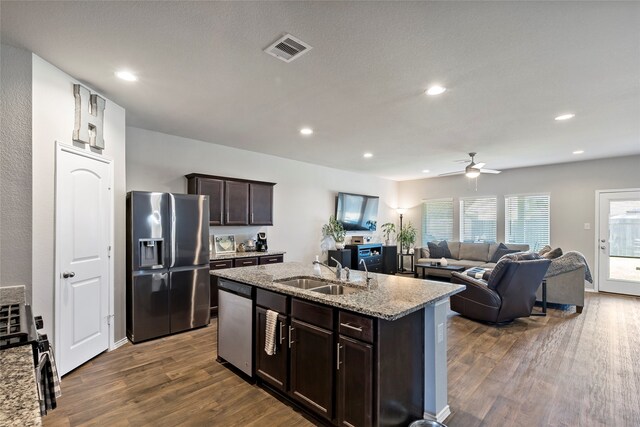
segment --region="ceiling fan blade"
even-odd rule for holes
[[[482,173],[491,174],[498,174],[502,172],[498,170],[486,169],[480,169],[481,174]]]
[[[465,173],[465,171],[459,171],[457,172],[453,172],[441,174],[437,175],[439,176],[447,176],[460,175]]]
[[[477,169],[480,169],[485,166],[486,163],[478,163],[473,166],[473,167]]]
[[[453,160],[454,163],[470,163],[470,159],[456,159],[458,160]]]

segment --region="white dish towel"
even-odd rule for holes
[[[276,354],[276,330],[278,318],[279,313],[271,310],[267,310],[266,315],[265,338],[265,353],[270,356]]]

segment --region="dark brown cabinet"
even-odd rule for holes
[[[373,383],[373,346],[341,335],[338,340],[337,355],[338,359],[336,364],[337,374],[337,387],[336,391],[337,411],[337,420],[339,425],[348,426],[372,426],[372,409],[373,397],[372,393]]]
[[[210,179],[188,179],[188,193],[193,194],[209,195],[209,224],[213,226],[216,225],[222,225],[224,220],[223,215],[224,211],[223,209],[224,181],[220,179]]]
[[[258,265],[258,257],[246,257],[244,258],[238,258],[234,259],[234,267],[242,267]]]
[[[263,380],[281,391],[286,392],[287,388],[288,348],[288,330],[287,317],[279,314],[276,326],[276,351],[274,355],[267,355],[265,351],[266,332],[266,315],[267,309],[258,306],[256,309],[256,355],[255,359],[256,365],[256,374]]]
[[[295,399],[313,411],[330,420],[333,416],[333,360],[334,336],[333,332],[292,318],[290,327],[291,351],[291,361],[290,392]]]
[[[210,225],[273,225],[273,183],[192,173],[186,176],[188,183],[187,187],[190,194],[201,194],[209,196],[210,216]]]
[[[250,205],[250,216],[249,221],[251,225],[273,225],[273,185],[267,184],[249,183]]]
[[[249,184],[245,182],[225,181],[225,225],[249,225]]]

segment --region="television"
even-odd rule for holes
[[[346,231],[376,231],[377,225],[377,215],[378,211],[379,197],[347,193],[338,193],[336,204],[336,220],[341,223]]]

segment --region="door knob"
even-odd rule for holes
[[[62,275],[63,278],[73,278],[75,276],[75,272],[63,272]]]

